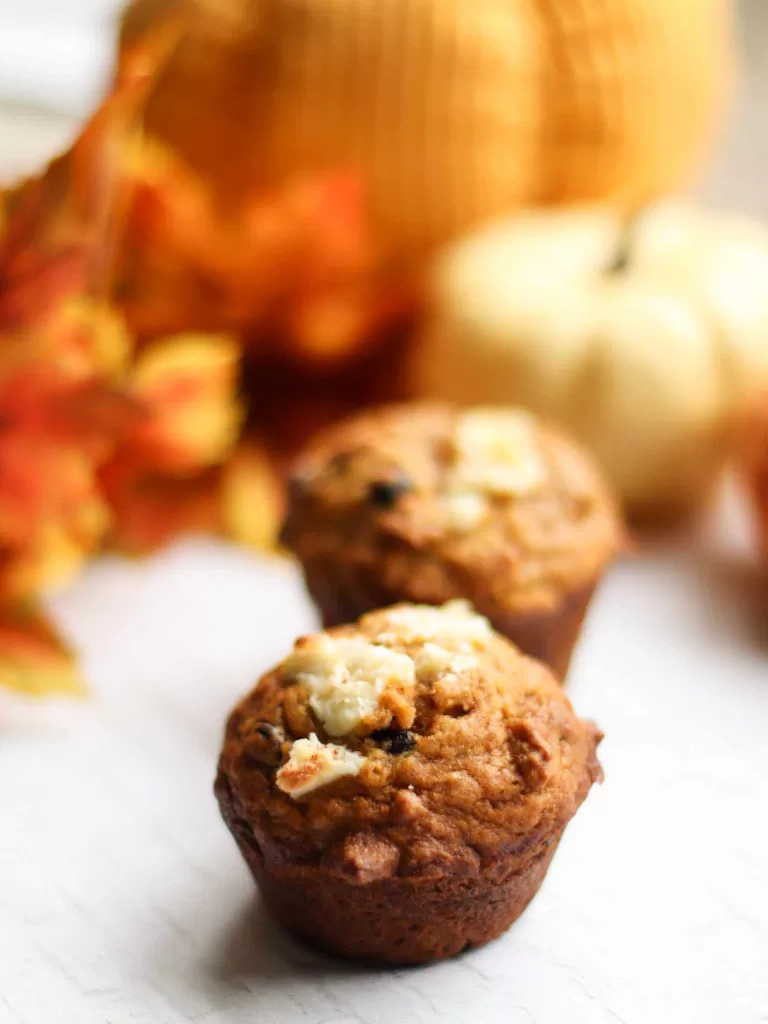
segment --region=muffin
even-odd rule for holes
[[[327,627],[352,621],[365,612],[402,601],[438,605],[455,598],[464,598],[525,652],[546,662],[563,679],[589,602],[604,569],[622,545],[622,529],[616,504],[589,456],[560,432],[521,410],[504,408],[463,410],[434,402],[390,406],[367,412],[320,435],[299,460],[292,476],[283,540],[301,562],[308,588]]]
[[[517,918],[538,890],[565,827],[601,773],[595,752],[600,736],[594,726],[579,720],[553,674],[542,664],[523,655],[464,602],[454,601],[441,608],[403,604],[368,614],[357,623],[299,639],[289,657],[267,674],[230,715],[215,788],[221,811],[271,910],[286,927],[314,944],[338,954],[392,964],[418,963],[447,957],[495,938]]]
[[[768,390],[752,408],[746,420],[743,436],[741,459],[741,468],[754,509],[756,523],[764,555],[768,560]]]

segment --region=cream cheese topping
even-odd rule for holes
[[[459,492],[484,492],[493,496],[516,496],[531,493],[540,487],[545,479],[545,467],[536,443],[533,417],[520,410],[478,409],[463,413],[458,420],[455,436],[456,458],[451,477],[451,490]]]
[[[329,735],[339,737],[353,733],[378,709],[382,695],[389,689],[394,689],[406,696],[412,693],[415,681],[414,662],[407,656],[391,650],[386,646],[371,643],[361,638],[337,638],[319,634],[303,640],[284,664],[284,674],[295,678],[307,688],[309,695],[308,704]]]
[[[431,643],[441,647],[441,641],[457,641],[462,650],[470,651],[474,647],[482,646],[493,632],[487,619],[473,611],[470,604],[463,600],[453,600],[440,607],[416,605],[394,608],[387,612],[387,626],[378,638],[384,642],[391,638],[406,643]]]
[[[292,797],[297,798],[308,794],[314,790],[344,776],[356,776],[365,762],[365,757],[342,746],[331,744],[323,744],[313,732],[308,739],[296,740],[291,747],[288,760],[277,773],[276,780],[278,787]]]

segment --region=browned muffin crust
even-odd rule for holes
[[[592,460],[560,431],[518,410],[460,410],[443,404],[417,403],[380,408],[342,424],[319,437],[296,465],[283,538],[302,563],[307,583],[327,626],[355,620],[363,612],[402,600],[439,604],[457,596],[467,599],[526,652],[544,660],[563,676],[586,609],[601,572],[623,544],[623,531],[616,506]]]
[[[524,656],[457,601],[443,610],[402,605],[365,616],[358,624],[299,641],[292,656],[264,677],[229,717],[216,786],[222,812],[273,909],[293,930],[342,953],[392,962],[417,962],[454,953],[487,940],[506,928],[534,895],[564,828],[601,772],[595,754],[598,730],[578,719],[554,677],[544,666]],[[314,750],[345,763],[329,781],[312,782]],[[372,705],[355,679],[387,680]],[[298,749],[309,755],[309,762],[293,764]],[[333,694],[353,693],[340,703]],[[307,664],[320,675],[300,671]]]

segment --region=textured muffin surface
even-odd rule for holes
[[[595,755],[597,730],[577,718],[556,680],[545,667],[525,657],[461,601],[441,609],[403,605],[365,615],[357,624],[299,640],[290,656],[265,676],[230,716],[216,787],[225,818],[267,875],[295,868],[310,870],[315,887],[334,877],[357,886],[393,879],[490,878],[500,881],[542,863],[600,772]]]
[[[351,604],[358,612],[402,599],[439,605],[453,597],[465,597],[497,623],[498,613],[526,613],[550,610],[581,588],[590,588],[623,541],[616,507],[590,459],[558,431],[521,411],[505,409],[460,410],[434,402],[381,408],[347,422],[322,435],[297,465],[283,538],[303,562],[308,578],[337,576],[339,593],[345,590],[345,573],[350,578]],[[338,619],[353,618],[340,609]]]

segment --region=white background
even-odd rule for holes
[[[0,101],[38,106],[72,114],[82,114],[92,106],[100,93],[108,73],[117,13],[122,5],[118,0],[0,0]]]
[[[597,719],[608,734],[600,752],[607,773],[569,827],[540,894],[506,936],[485,948],[433,967],[395,971],[365,969],[325,959],[291,941],[265,916],[250,878],[218,814],[211,789],[225,714],[240,694],[314,620],[291,566],[261,561],[209,541],[186,542],[147,564],[101,563],[54,603],[61,620],[83,648],[93,699],[80,707],[5,707],[0,730],[0,1020],[5,1024],[469,1024],[757,1024],[768,1019],[768,887],[766,880],[768,761],[767,582],[755,565],[706,541],[695,547],[659,547],[617,568],[598,598],[568,690],[579,712]]]

